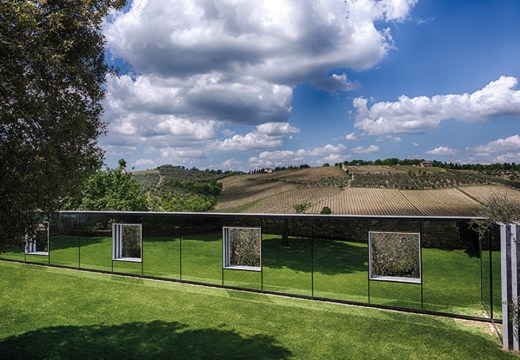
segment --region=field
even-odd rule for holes
[[[473,200],[457,189],[454,188],[450,189],[424,190],[405,190],[401,191],[407,201],[411,203],[422,215],[433,216],[473,216],[478,215],[481,205],[477,202]]]
[[[379,215],[420,215],[419,210],[410,204],[400,191],[395,189],[357,188],[350,188],[341,191],[328,198],[321,201],[312,206],[308,211],[310,213],[318,213],[325,205],[331,209],[333,214]]]
[[[325,207],[329,207],[333,214],[362,215],[478,216],[482,205],[492,193],[506,193],[509,198],[520,200],[520,191],[500,185],[466,185],[482,180],[477,173],[433,168],[425,169],[409,166],[348,166],[349,174],[336,167],[328,167],[278,171],[267,174],[255,174],[231,176],[221,180],[223,191],[219,197],[216,212],[274,213],[295,213],[294,205],[310,204],[305,213],[318,214]]]
[[[461,187],[460,190],[469,196],[475,199],[480,202],[484,203],[493,195],[504,196],[509,199],[520,202],[520,191],[510,188],[503,186],[468,186],[464,187]]]
[[[0,262],[0,284],[2,291],[0,298],[0,344],[3,359],[68,359],[81,357],[87,359],[112,359],[116,358],[153,359],[187,358],[194,359],[324,359],[517,359],[514,354],[503,352],[495,335],[491,334],[488,325],[427,316],[423,316],[257,294],[76,271]]]
[[[368,250],[366,242],[352,242],[348,241],[291,237],[288,246],[283,246],[279,235],[264,233],[262,240],[262,272],[222,270],[222,232],[207,232],[181,237],[143,237],[143,263],[111,261],[112,241],[110,237],[69,237],[61,235],[52,237],[50,256],[24,255],[22,249],[1,254],[2,258],[81,268],[195,281],[210,284],[218,284],[351,301],[467,315],[484,316],[481,305],[480,280],[480,258],[464,250],[446,250],[423,248],[423,303],[421,303],[421,287],[417,285],[368,281]],[[493,252],[494,295],[492,300],[488,286],[484,288],[484,301],[489,305],[494,303],[495,317],[499,317],[500,304],[499,251]]]

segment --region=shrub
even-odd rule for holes
[[[332,214],[332,210],[329,207],[325,206],[325,208],[324,206],[320,212],[320,214],[324,214],[329,215],[327,214]]]

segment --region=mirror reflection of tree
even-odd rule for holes
[[[33,241],[35,244],[35,251],[40,252],[47,252],[49,251],[48,240],[49,242],[48,231],[48,223],[42,223],[44,224],[40,224],[36,230],[35,237],[34,235]]]
[[[124,225],[122,228],[122,257],[127,258],[141,258],[141,233],[139,225]]]
[[[235,266],[247,266],[256,267],[260,266],[261,233],[259,228],[232,228],[229,233],[230,238],[229,242],[230,254],[230,265]]]
[[[419,234],[411,233],[394,233],[390,232],[386,233],[374,232],[371,235],[371,245],[372,275],[377,276],[386,276],[420,279],[420,251]]]

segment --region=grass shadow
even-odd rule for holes
[[[66,326],[43,328],[0,341],[3,359],[71,359],[75,358],[90,359],[181,359],[185,358],[196,359],[285,359],[293,355],[290,351],[279,345],[274,337],[263,335],[243,336],[234,331],[225,329],[191,329],[186,325],[176,322],[153,321],[148,323],[138,322],[116,325]]]
[[[345,241],[317,239],[314,240],[314,254],[311,253],[311,238],[290,238],[289,242],[289,246],[281,246],[281,237],[274,237],[272,238],[264,238],[262,242],[264,255],[263,262],[266,267],[277,269],[288,268],[300,272],[312,272],[312,261],[314,261],[314,271],[327,275],[331,275],[364,272],[368,271],[368,259],[367,248],[365,244],[350,244]]]

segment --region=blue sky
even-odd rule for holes
[[[135,0],[124,12],[116,13],[105,26],[109,62],[121,66],[121,77],[108,79],[104,118],[109,133],[99,141],[106,152],[105,164],[114,167],[120,157],[137,170],[168,164],[246,171],[253,168],[306,164],[313,166],[355,159],[420,158],[463,163],[520,162],[520,28],[516,22],[520,13],[520,0],[455,1],[375,0],[254,1],[224,0]]]

